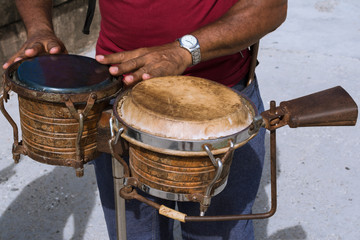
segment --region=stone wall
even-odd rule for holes
[[[94,45],[98,36],[100,21],[99,7],[97,6],[96,11],[90,30],[90,35],[86,35],[81,32],[84,24],[87,10],[87,0],[53,0],[53,22],[55,31],[57,35],[64,43],[70,53],[78,53],[86,51],[94,47]],[[0,25],[0,63],[1,65],[19,49],[26,39],[26,32],[23,24],[17,11],[13,0],[0,0]],[[1,68],[0,73],[3,73]]]

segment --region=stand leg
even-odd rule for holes
[[[113,170],[115,201],[116,216],[117,232],[117,239],[120,240],[125,240],[127,239],[126,230],[126,221],[125,204],[125,200],[119,196],[119,191],[122,187],[123,189],[124,171],[123,167],[113,156],[112,161]]]

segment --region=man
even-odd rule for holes
[[[116,76],[124,75],[124,83],[129,86],[153,77],[184,74],[200,77],[219,82],[242,92],[254,102],[260,112],[264,111],[256,80],[248,86],[246,81],[251,57],[247,48],[266,34],[276,29],[286,18],[287,0],[281,0],[116,0],[100,0],[99,4],[102,18],[99,37],[96,48],[96,60],[104,64],[111,64],[110,73]],[[244,146],[236,150],[227,185],[224,191],[212,199],[207,215],[250,213],[260,181],[264,155],[264,130]],[[28,38],[22,48],[3,65],[5,69],[14,61],[44,53],[55,54],[67,52],[63,43],[55,36],[51,20],[51,10],[52,4],[50,0],[15,0],[27,30]],[[126,204],[127,230],[128,239],[172,239],[172,231],[173,221],[157,214],[155,210],[133,199]],[[181,224],[183,239],[254,239],[252,221],[234,221],[232,222],[206,222]],[[110,238],[116,239],[115,216],[111,171],[111,161],[109,156],[105,155],[94,161],[100,194]],[[192,215],[199,215],[198,203],[178,202],[179,211]],[[174,207],[176,203],[150,197],[155,201],[159,202],[169,207]]]

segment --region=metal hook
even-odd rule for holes
[[[223,164],[220,158],[215,158],[210,149],[209,146],[205,145],[204,144],[204,148],[207,153],[209,157],[216,169],[216,171],[215,175],[213,179],[209,184],[206,189],[204,197],[202,202],[201,203],[200,212],[200,216],[204,216],[207,209],[210,205],[211,199],[211,191],[216,182],[220,177],[223,169]]]

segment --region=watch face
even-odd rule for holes
[[[181,43],[185,46],[191,48],[195,47],[197,44],[197,40],[194,36],[190,35],[186,35],[181,38]]]

